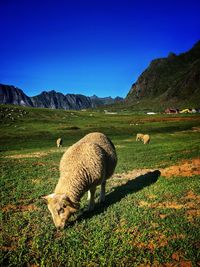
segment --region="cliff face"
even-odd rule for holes
[[[173,103],[181,104],[188,103],[198,106],[200,102],[200,42],[198,42],[192,49],[185,53],[178,55],[173,54],[175,53],[170,53],[168,57],[154,60],[150,63],[149,67],[141,74],[136,83],[133,84],[125,100],[128,102],[133,104],[147,101],[151,102],[151,101],[168,104]]]
[[[0,104],[11,104],[25,106],[33,106],[33,104],[30,98],[25,94],[24,94],[22,90],[17,88],[13,86],[11,86],[0,84]]]
[[[65,95],[61,93],[58,93],[54,91],[49,91],[51,92],[43,92],[39,95],[34,97],[31,97],[34,107],[50,108],[55,109],[67,109],[65,110],[73,109],[78,110],[84,108],[90,108],[92,105],[90,98],[82,95],[78,95],[70,94]]]

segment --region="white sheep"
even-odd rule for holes
[[[117,157],[114,146],[108,137],[101,133],[95,132],[87,135],[69,148],[62,157],[60,163],[60,177],[53,193],[44,197],[48,202],[48,209],[50,210],[54,223],[57,228],[64,228],[66,222],[72,214],[79,209],[81,197],[88,191],[89,206],[89,210],[93,209],[95,202],[94,202],[96,186],[101,184],[100,202],[105,201],[105,190],[106,180],[113,175],[117,162]]]
[[[142,141],[144,145],[145,144],[148,144],[150,141],[150,136],[148,134],[144,134],[138,133],[136,136],[136,141]]]
[[[143,135],[142,140],[144,144],[148,144],[150,141],[150,136],[148,134],[144,134],[146,135]]]
[[[136,136],[136,141],[142,141],[142,139],[144,135],[140,133],[139,132]]]
[[[62,138],[59,138],[56,140],[56,144],[58,148],[61,147],[62,147]]]

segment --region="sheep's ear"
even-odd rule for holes
[[[54,193],[44,196],[41,197],[41,198],[46,200],[47,201],[51,199],[55,198],[56,194]]]

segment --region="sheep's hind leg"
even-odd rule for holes
[[[102,182],[101,186],[100,199],[100,203],[101,203],[105,201],[105,190],[106,182]]]
[[[88,210],[93,210],[94,209],[95,201],[94,201],[95,199],[95,195],[96,187],[92,187],[88,192],[88,202],[89,200]]]

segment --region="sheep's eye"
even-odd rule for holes
[[[65,204],[64,203],[63,208],[66,208],[68,206]]]
[[[60,214],[64,213],[64,209],[62,208],[58,210],[58,214]]]

